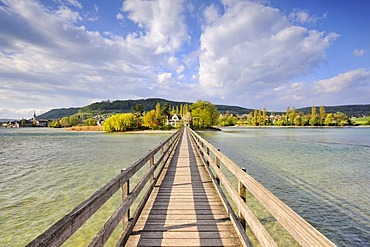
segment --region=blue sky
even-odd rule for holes
[[[370,1],[364,0],[345,1],[296,0],[244,1],[229,0],[217,1],[176,0],[151,1],[127,0],[92,1],[82,0],[0,0],[0,118],[30,118],[35,109],[38,115],[52,108],[84,106],[96,101],[158,97],[179,101],[207,100],[216,104],[227,104],[253,108],[266,108],[271,111],[285,110],[287,106],[299,108],[304,106],[323,105],[370,104]]]

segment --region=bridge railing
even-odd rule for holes
[[[245,226],[248,225],[255,237],[262,246],[278,246],[276,242],[247,204],[246,200],[248,190],[260,203],[281,225],[298,243],[301,246],[336,246],[332,242],[301,217],[258,182],[222,153],[208,142],[193,131],[189,129],[192,139],[196,146],[200,155],[216,185],[220,194],[223,198],[225,204],[229,202],[221,188],[223,187],[226,191],[236,208],[236,212],[228,212],[238,216],[240,222],[244,227],[243,231],[245,231]],[[237,189],[233,185],[232,181],[224,173],[230,172],[237,180],[238,184]],[[248,239],[246,246],[252,245]]]
[[[120,189],[122,189],[122,202],[89,244],[89,246],[103,246],[106,242],[119,223],[123,221],[123,231],[115,246],[124,246],[143,208],[153,189],[161,171],[170,158],[179,142],[180,137],[183,129],[180,129],[166,140],[132,165],[124,170],[100,189],[66,215],[47,230],[27,245],[28,247],[39,246],[60,246],[70,237],[107,201]],[[132,190],[130,188],[130,179],[142,168],[149,163],[149,168]],[[135,211],[131,217],[130,213],[130,208],[139,195],[143,195],[138,204]]]

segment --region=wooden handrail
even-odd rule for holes
[[[268,232],[264,228],[257,218],[249,208],[239,194],[233,187],[228,179],[223,173],[219,167],[220,163],[230,171],[237,179],[240,184],[244,185],[263,206],[291,235],[300,245],[305,247],[318,246],[336,246],[332,242],[280,200],[232,161],[213,146],[189,128],[191,136],[204,160],[212,168],[213,176],[217,177],[228,193],[244,219],[249,225],[255,236],[262,246],[276,246],[276,244]]]
[[[100,246],[105,243],[117,225],[122,219],[124,215],[149,181],[149,188],[144,192],[145,194],[134,215],[137,218],[142,209],[143,202],[151,192],[157,179],[151,179],[156,170],[160,173],[165,163],[169,161],[171,154],[178,144],[183,129],[180,129],[151,151],[128,168],[124,170],[118,175],[101,188],[48,229],[28,244],[27,247],[40,246],[60,246],[84,224],[101,206],[139,171],[148,161],[152,160],[153,164],[147,172],[135,187],[121,203],[121,204],[109,219],[91,242],[89,246]],[[124,232],[126,235],[130,233],[131,224],[128,221]],[[121,236],[118,245],[123,245],[128,236]],[[160,152],[158,157],[155,155]],[[137,219],[131,219],[136,222]],[[155,157],[158,159],[154,162]]]

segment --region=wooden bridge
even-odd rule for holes
[[[185,127],[175,133],[164,142],[117,176],[30,243],[27,246],[60,246],[76,231],[114,194],[121,188],[122,202],[89,244],[89,246],[103,246],[109,238],[118,225],[123,225],[122,233],[115,246],[251,246],[255,244],[265,246],[278,246],[284,242],[268,231],[246,203],[247,193],[260,203],[290,235],[296,246],[335,246],[335,245],[255,180],[210,144],[189,128]],[[139,171],[145,170],[145,174],[140,181],[133,185],[129,180]],[[137,206],[133,207],[134,201]]]

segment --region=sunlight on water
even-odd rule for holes
[[[0,246],[23,246],[40,234],[84,200],[118,174],[122,168],[128,167],[150,150],[166,139],[170,134],[106,134],[98,132],[69,132],[65,130],[41,128],[23,128],[21,129],[0,129]],[[89,225],[77,232],[73,238],[64,245],[68,246],[86,246],[87,244],[113,211],[120,201],[120,195],[115,195],[98,213]]]
[[[339,246],[368,246],[370,242],[370,170],[370,128],[253,128],[226,128],[219,132],[204,132],[200,133],[203,137],[229,157],[238,165],[247,168],[247,172],[321,232]]]

